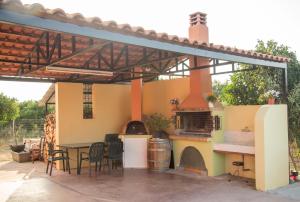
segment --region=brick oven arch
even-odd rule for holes
[[[205,161],[200,151],[196,148],[192,146],[189,146],[185,147],[181,154],[180,161],[180,167],[184,169],[185,170],[194,172],[199,173],[202,175],[206,175],[207,177],[207,170],[206,166]]]

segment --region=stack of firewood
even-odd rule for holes
[[[44,156],[44,160],[47,161],[48,157],[48,144],[46,143],[53,143],[54,146],[56,142],[56,130],[55,125],[56,127],[55,118],[55,114],[48,114],[45,119],[44,128],[45,141],[44,152],[43,151]]]

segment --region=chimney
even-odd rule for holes
[[[136,79],[131,81],[131,115],[132,115],[131,119],[135,121],[141,121],[142,117],[142,79],[140,78],[141,79]],[[135,71],[139,72],[140,70],[141,69],[137,67],[136,69],[135,67]]]
[[[205,13],[197,12],[195,13],[190,15],[190,19],[189,36],[189,40],[194,41],[209,43],[208,31],[208,27],[206,25],[206,15]]]
[[[182,102],[179,108],[183,110],[196,110],[205,111],[209,110],[208,104],[206,100],[206,96],[210,95],[212,92],[212,84],[210,72],[209,67],[208,69],[194,70],[190,72],[190,93],[186,99]],[[209,39],[208,28],[206,25],[206,14],[199,12],[190,15],[189,39],[191,41],[198,41],[198,43],[209,43]],[[191,68],[205,65],[209,65],[209,59],[205,58],[197,57],[196,58],[191,56],[190,59],[190,66]]]

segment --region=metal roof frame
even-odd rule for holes
[[[207,50],[203,48],[199,48],[177,44],[156,40],[152,40],[147,38],[123,34],[101,29],[92,28],[92,27],[81,26],[69,23],[54,20],[50,19],[46,19],[35,16],[22,14],[16,12],[10,11],[4,9],[0,9],[0,21],[7,23],[18,24],[25,26],[66,33],[79,35],[89,37],[110,41],[118,42],[133,45],[145,47],[167,51],[174,52],[181,54],[190,55],[201,57],[217,59],[227,61],[249,64],[280,68],[287,69],[287,62],[279,62],[243,56],[232,54],[216,51]]]

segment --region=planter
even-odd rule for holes
[[[272,104],[270,105],[275,104],[275,98],[269,98],[268,100],[268,104]]]
[[[166,132],[162,130],[158,131],[155,131],[152,135],[153,138],[168,139],[169,138],[169,134]]]
[[[18,152],[11,151],[12,157],[13,160],[20,163],[25,162],[27,162],[31,160],[30,156],[30,152],[25,152],[23,151],[18,153]]]
[[[20,152],[24,151],[25,147],[25,144],[20,144],[22,145],[10,145],[10,149],[15,152]]]
[[[298,171],[291,171],[291,175],[297,177],[298,175]]]

